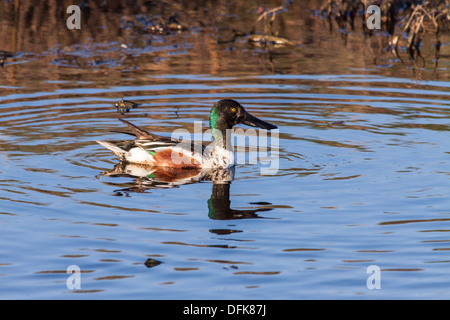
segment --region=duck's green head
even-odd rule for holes
[[[269,130],[278,128],[274,125],[259,119],[255,117],[246,111],[243,106],[234,100],[228,99],[218,101],[211,110],[210,119],[210,127],[213,129],[217,129],[222,130],[231,129],[235,125],[240,124],[244,124],[255,127],[258,127]]]

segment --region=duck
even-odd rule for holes
[[[124,119],[118,119],[129,128],[132,132],[125,132],[134,136],[135,140],[113,141],[107,141],[95,140],[99,144],[113,152],[121,162],[138,165],[179,169],[200,169],[229,168],[234,166],[234,153],[232,148],[230,131],[235,125],[243,124],[268,130],[273,130],[278,128],[277,126],[253,116],[238,102],[232,99],[222,99],[214,104],[210,112],[209,123],[213,139],[212,143],[207,146],[194,142],[185,142],[172,138],[151,133],[139,127]]]

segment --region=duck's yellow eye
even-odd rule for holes
[[[232,112],[236,112],[236,108],[233,107],[231,110]]]

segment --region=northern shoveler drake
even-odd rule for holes
[[[153,134],[142,129],[123,119],[118,119],[126,124],[136,138],[136,140],[117,141],[97,141],[98,143],[112,151],[119,159],[121,162],[146,165],[160,167],[166,167],[182,169],[225,168],[230,167],[234,165],[234,153],[231,147],[231,135],[227,134],[227,130],[238,124],[244,124],[269,130],[278,128],[276,126],[259,119],[247,112],[241,104],[234,100],[228,99],[224,99],[215,103],[211,110],[210,117],[210,125],[214,142],[208,146],[201,145],[196,147],[195,143],[187,145],[178,140]]]

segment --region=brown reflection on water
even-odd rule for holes
[[[401,224],[414,223],[433,222],[441,222],[450,221],[450,218],[436,218],[434,219],[424,219],[406,220],[392,221],[380,222],[379,225],[388,225]]]
[[[58,80],[95,81],[97,85],[111,85],[118,84],[129,76],[146,81],[148,73],[167,74],[231,74],[292,73],[299,74],[318,73],[337,74],[359,72],[373,72],[397,76],[402,74],[421,78],[424,71],[401,62],[386,51],[389,39],[381,33],[370,37],[363,36],[359,30],[345,33],[336,28],[329,28],[326,22],[313,15],[313,10],[319,8],[322,1],[299,1],[287,6],[285,12],[278,15],[274,28],[279,35],[292,41],[295,45],[291,47],[270,48],[256,47],[249,44],[246,37],[239,37],[233,42],[222,43],[232,29],[248,34],[258,16],[257,10],[261,5],[270,8],[278,6],[280,1],[201,1],[155,2],[140,0],[126,3],[122,1],[92,2],[81,6],[81,30],[69,30],[66,26],[66,19],[70,16],[65,11],[72,1],[0,1],[0,37],[2,41],[0,49],[17,53],[16,57],[7,59],[4,67],[0,69],[3,79],[0,84],[8,86],[7,91],[13,93],[18,91],[13,87],[42,88],[44,79],[50,79],[57,82],[45,83],[45,90],[54,90],[61,86]],[[174,14],[188,30],[163,34],[153,34],[149,28],[159,21],[166,21]],[[434,54],[425,42],[422,54],[426,65],[433,66]],[[434,70],[436,77],[448,77],[444,71]],[[449,56],[444,45],[441,54],[441,60]],[[449,41],[444,34],[442,43]],[[257,27],[256,32],[261,33],[263,28]]]

